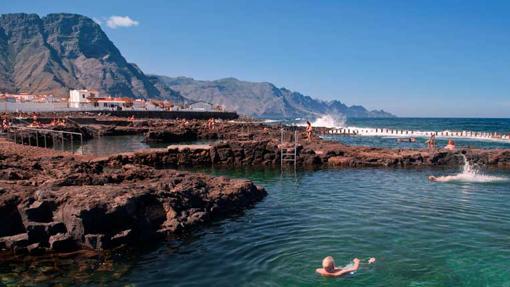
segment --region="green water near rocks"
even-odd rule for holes
[[[214,223],[192,233],[186,237],[149,246],[130,254],[118,254],[107,261],[100,259],[59,261],[59,266],[55,269],[55,262],[50,260],[44,268],[53,267],[47,274],[41,271],[41,264],[30,263],[0,264],[0,278],[4,284],[46,286],[58,283],[68,286],[80,285],[127,286],[510,286],[510,182],[484,183],[430,183],[426,176],[454,173],[458,170],[347,169],[333,170],[286,172],[282,175],[279,170],[242,170],[234,171],[208,170],[211,174],[252,179],[270,192],[264,200],[241,215]],[[347,264],[354,256],[363,259],[373,256],[379,259],[375,265],[362,265],[358,272],[345,278],[323,278],[314,273],[323,257],[333,255],[338,265]],[[510,179],[510,171],[494,171],[490,172]],[[39,278],[38,284],[29,278]]]
[[[475,184],[438,184],[427,181],[427,175],[455,172],[451,171],[372,169],[311,171],[280,175],[279,171],[212,171],[213,174],[225,174],[235,177],[247,177],[266,187],[269,192],[268,197],[241,216],[215,223],[182,242],[165,244],[140,256],[127,274],[115,283],[139,286],[510,286],[510,182]],[[375,265],[363,265],[357,273],[345,278],[322,278],[313,272],[320,265],[322,257],[333,255],[340,266],[347,263],[354,257],[366,259],[372,255],[378,259]],[[509,172],[499,172],[501,176],[510,177]]]

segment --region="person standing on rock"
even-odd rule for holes
[[[426,142],[428,144],[428,148],[430,151],[434,150],[436,146],[436,142],[435,135],[433,132],[430,137]]]
[[[313,128],[310,122],[309,121],[305,122],[307,123],[306,132],[307,136],[307,140],[310,141],[312,140],[313,130]]]

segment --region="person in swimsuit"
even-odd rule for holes
[[[328,256],[323,259],[322,264],[322,268],[316,269],[316,273],[320,274],[321,276],[328,277],[340,277],[344,275],[358,270],[361,262],[357,257],[352,260],[352,265],[350,264],[342,268],[337,267],[332,256]],[[373,257],[368,260],[369,264],[375,263],[376,259]]]
[[[311,141],[312,138],[313,128],[310,122],[309,121],[305,122],[307,123],[306,132],[307,136],[307,140],[310,141]]]
[[[436,139],[435,134],[432,133],[430,137],[426,142],[428,145],[428,149],[430,150],[434,150],[436,146]]]
[[[455,151],[456,149],[456,145],[454,141],[450,139],[449,138],[448,143],[445,147],[445,149],[451,151]]]

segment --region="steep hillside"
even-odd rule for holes
[[[120,52],[108,38],[99,25],[89,18],[80,15],[70,14],[50,14],[42,18],[35,14],[7,14],[0,17],[0,90],[8,92],[50,93],[60,96],[66,96],[70,88],[80,88],[95,89],[105,94],[116,96],[147,98],[176,97],[180,99],[176,93],[168,94],[154,86],[151,82],[137,66],[127,62]]]
[[[241,81],[234,78],[229,78],[212,81],[201,81],[185,77],[180,77],[152,76],[157,78],[171,89],[177,91],[184,97],[193,101],[203,101],[223,105],[228,109],[235,110],[242,114],[264,117],[275,118],[283,117],[290,118],[321,115],[330,113],[335,114],[342,114],[348,117],[392,117],[393,115],[383,111],[369,111],[361,106],[347,106],[339,101],[321,101],[284,88],[278,88],[273,84],[266,82],[253,82]]]

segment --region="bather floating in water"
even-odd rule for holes
[[[334,260],[332,256],[328,256],[323,259],[322,264],[322,268],[316,269],[316,272],[323,276],[328,277],[340,277],[358,270],[361,262],[359,258],[354,258],[351,263],[341,268],[336,267]],[[368,260],[368,264],[375,263],[376,259],[373,257]]]

